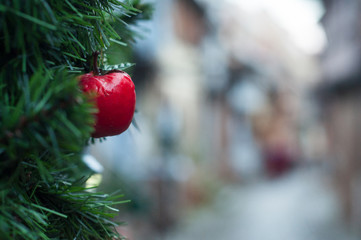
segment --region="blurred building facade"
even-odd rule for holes
[[[335,186],[342,201],[344,216],[347,220],[352,228],[360,234],[361,232],[361,161],[361,153],[359,145],[361,134],[360,128],[361,118],[360,111],[361,101],[360,97],[361,83],[360,78],[361,70],[360,66],[361,62],[361,5],[360,1],[354,0],[347,1],[331,0],[323,0],[326,9],[326,13],[322,20],[328,39],[328,46],[321,58],[322,68],[322,81],[317,91],[321,97],[321,102],[323,118],[327,131],[328,137],[328,157],[331,162]]]

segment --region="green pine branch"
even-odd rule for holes
[[[114,201],[123,198],[123,195],[109,195],[89,192],[86,188],[80,186],[75,183],[71,184],[63,179],[59,179],[56,184],[49,185],[45,182],[39,181],[31,188],[28,183],[20,186],[14,185],[6,191],[0,191],[1,202],[0,217],[1,228],[0,235],[0,239],[27,239],[31,240],[40,239],[115,239],[119,238],[114,229],[119,223],[116,223],[111,220],[116,215],[117,211],[113,206],[118,204],[122,204],[129,201]]]
[[[123,203],[122,195],[112,196],[88,191],[78,179],[92,173],[81,161],[82,150],[88,141],[94,121],[95,108],[84,96],[78,86],[77,75],[91,70],[91,57],[94,51],[99,50],[103,52],[112,45],[127,46],[134,41],[135,32],[130,26],[140,20],[149,18],[152,7],[139,1],[95,0],[5,0],[0,2],[0,177],[0,239],[116,239],[120,237],[113,228],[117,225],[110,220],[117,214],[113,205]],[[120,62],[111,67],[123,68],[131,65]]]

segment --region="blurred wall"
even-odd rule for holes
[[[328,138],[328,151],[333,173],[335,186],[343,203],[344,216],[355,231],[361,234],[361,204],[361,150],[359,146],[361,138],[361,132],[360,128],[361,120],[360,110],[361,102],[360,94],[361,86],[360,76],[361,70],[360,66],[361,62],[361,5],[360,1],[354,0],[345,1],[335,0],[325,0],[326,13],[322,20],[328,39],[328,47],[321,57],[322,67],[322,82],[317,91],[320,97],[324,122],[327,130]]]

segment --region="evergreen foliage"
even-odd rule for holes
[[[117,225],[111,221],[117,211],[111,206],[124,202],[119,200],[123,196],[95,193],[83,187],[87,176],[91,172],[81,161],[82,151],[89,139],[94,121],[93,114],[95,110],[79,89],[77,79],[77,75],[90,71],[93,52],[99,50],[103,53],[100,60],[105,68],[115,67],[106,65],[104,51],[112,44],[126,45],[134,41],[134,33],[129,24],[150,17],[151,6],[138,1],[96,0],[1,0],[0,4],[0,162],[0,239],[116,239],[120,237],[113,228]],[[127,65],[119,63],[118,67],[121,68]]]

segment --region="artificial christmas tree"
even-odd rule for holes
[[[113,228],[117,224],[111,221],[116,212],[113,206],[124,202],[121,195],[102,194],[88,191],[83,185],[90,171],[82,161],[82,152],[94,130],[96,107],[83,93],[79,84],[79,75],[90,72],[94,52],[101,51],[100,61],[104,69],[122,69],[126,64],[111,66],[107,65],[106,56],[113,54],[106,49],[112,44],[125,45],[134,41],[134,33],[129,24],[141,19],[148,18],[151,7],[138,1],[98,0],[66,0],[62,1],[50,0],[5,0],[0,2],[0,134],[0,239],[116,239],[120,237]]]

